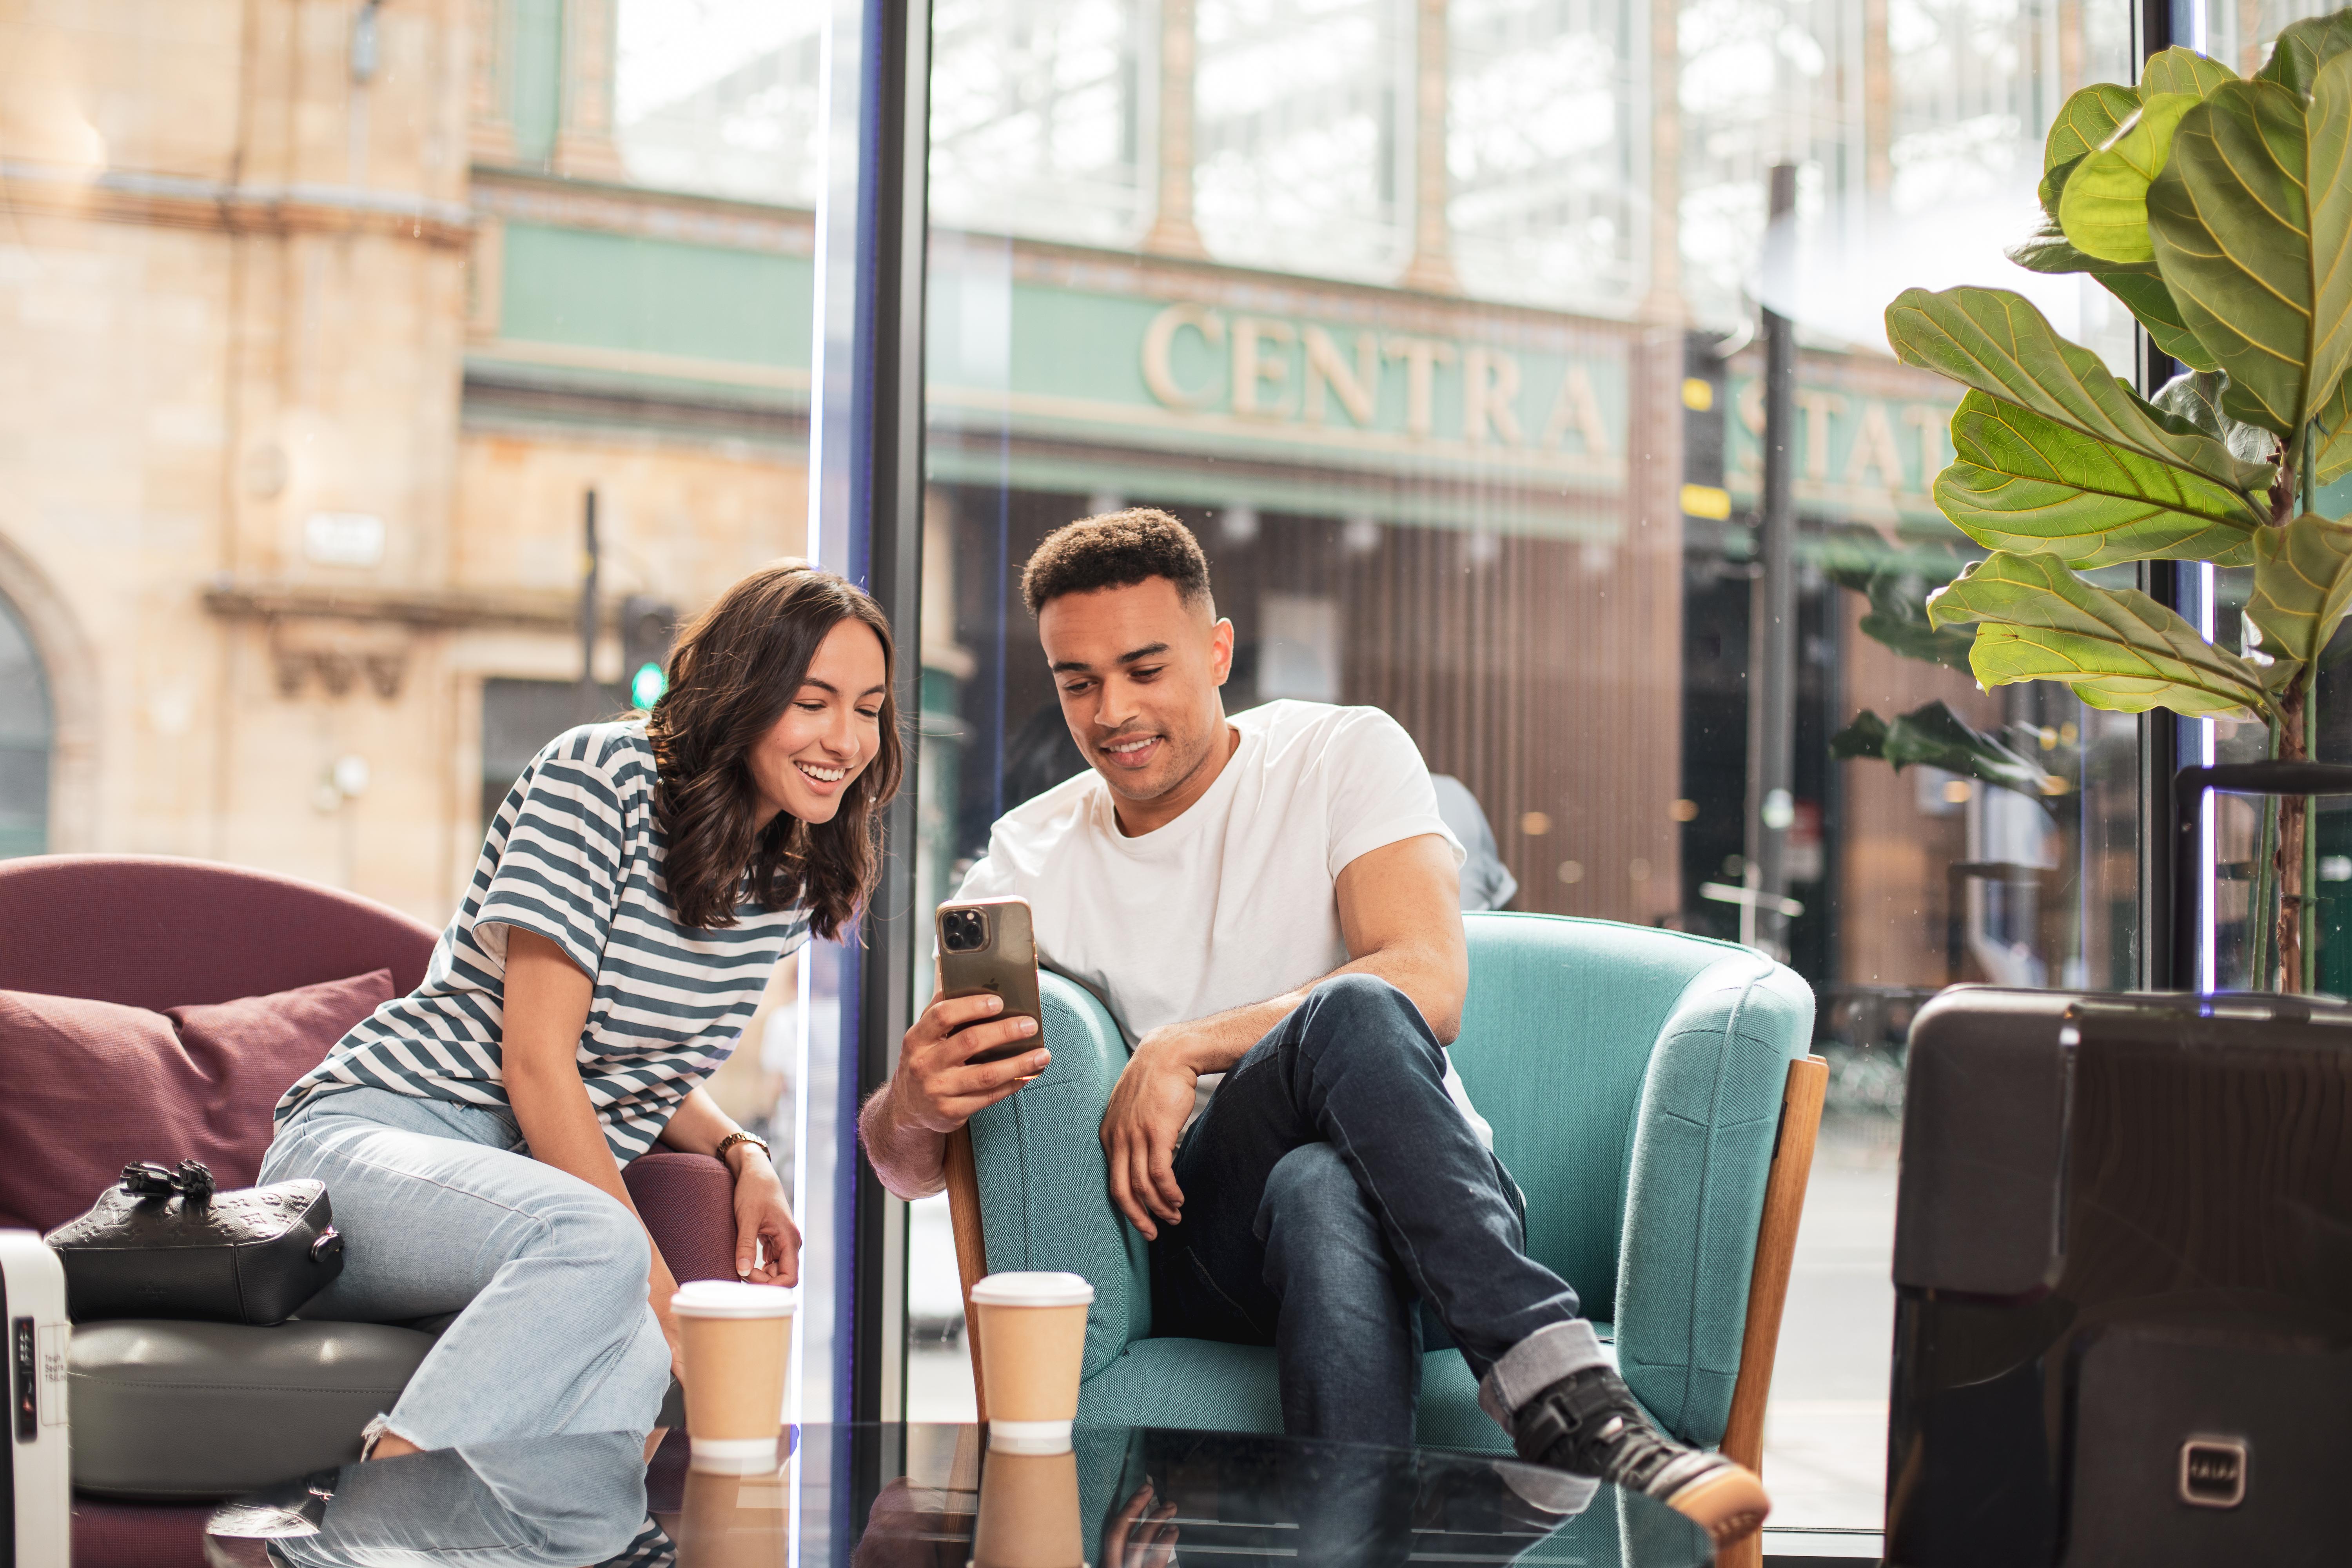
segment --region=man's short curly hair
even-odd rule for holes
[[[1021,592],[1033,617],[1051,600],[1065,595],[1136,584],[1153,577],[1168,578],[1187,605],[1205,604],[1212,599],[1208,563],[1193,533],[1176,518],[1152,508],[1133,508],[1073,521],[1054,531],[1037,546],[1024,569]]]

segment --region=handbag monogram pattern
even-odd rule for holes
[[[197,1161],[184,1161],[173,1171],[147,1162],[126,1166],[121,1182],[102,1194],[89,1211],[50,1232],[45,1240],[60,1254],[67,1279],[68,1316],[75,1321],[131,1318],[199,1319],[267,1326],[281,1322],[340,1275],[343,1240],[334,1228],[326,1188],[319,1180],[299,1180],[223,1193],[215,1191],[210,1171]]]

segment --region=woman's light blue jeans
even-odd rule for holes
[[[457,1312],[388,1415],[388,1429],[421,1448],[593,1432],[649,1433],[668,1384],[668,1343],[646,1299],[650,1246],[641,1224],[624,1205],[583,1181],[529,1156],[518,1125],[506,1110],[417,1099],[365,1087],[315,1097],[278,1129],[261,1167],[262,1183],[312,1177],[326,1184],[334,1223],[347,1240],[341,1276],[300,1310],[305,1320],[397,1322]]]

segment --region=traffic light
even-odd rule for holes
[[[1727,487],[1727,381],[1726,363],[1717,356],[1720,342],[1704,333],[1686,334],[1684,378],[1682,382],[1684,468],[1680,507],[1686,520],[1702,520],[1702,523],[1727,523],[1733,510]]]
[[[648,595],[635,595],[625,597],[621,607],[620,628],[625,678],[632,705],[640,710],[650,710],[667,689],[667,663],[677,624],[675,606]]]

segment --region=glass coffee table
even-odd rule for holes
[[[1703,1531],[1652,1500],[1503,1458],[1267,1436],[1128,1427],[1077,1427],[1070,1453],[1050,1456],[989,1452],[982,1426],[874,1425],[793,1427],[780,1435],[777,1468],[747,1477],[690,1471],[683,1435],[674,1433],[651,1458],[625,1434],[490,1444],[325,1470],[220,1508],[207,1527],[206,1560],[224,1568],[1174,1568],[1177,1563],[1258,1559],[1300,1564],[1518,1563],[1573,1568],[1700,1568],[1715,1558]]]

